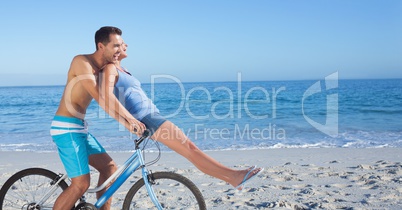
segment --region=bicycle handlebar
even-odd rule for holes
[[[150,131],[149,130],[145,130],[142,135],[141,137],[136,140],[135,141],[136,147],[138,147],[141,143],[143,141],[147,138],[149,137],[150,133]]]
[[[147,129],[145,130],[144,131],[142,137],[146,138],[149,137],[150,133],[151,132]]]

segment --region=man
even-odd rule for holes
[[[96,51],[92,54],[75,56],[72,61],[68,74],[67,83],[56,114],[52,123],[51,132],[53,140],[58,147],[59,155],[68,175],[72,181],[70,186],[59,196],[54,205],[54,210],[65,209],[71,209],[75,203],[86,191],[89,187],[90,183],[89,164],[100,172],[98,183],[103,183],[117,168],[112,159],[92,135],[88,133],[84,119],[86,111],[92,99],[95,99],[104,110],[127,128],[131,132],[141,135],[145,129],[144,125],[133,117],[115,98],[105,100],[104,95],[99,93],[98,77],[100,72],[105,65],[116,62],[119,56],[122,42],[121,34],[121,30],[115,27],[102,27],[95,34]],[[110,209],[111,198],[102,208],[103,209]],[[97,197],[101,196],[103,192],[98,192]]]

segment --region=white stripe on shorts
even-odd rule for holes
[[[76,123],[70,123],[58,121],[52,121],[51,126],[50,133],[52,136],[55,135],[59,135],[69,133],[88,133],[87,128],[87,124],[84,120],[84,125],[74,124]]]
[[[85,129],[86,127],[86,122],[84,126],[82,125],[77,124],[73,123],[64,122],[58,121],[52,121],[52,122],[51,126],[54,127],[70,128],[81,128]]]

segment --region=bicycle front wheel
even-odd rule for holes
[[[39,168],[29,168],[16,173],[7,180],[2,187],[0,191],[0,210],[23,209],[52,209],[55,201],[60,194],[68,187],[67,183],[63,180],[59,182],[58,186],[54,186],[56,180],[60,178],[60,176],[51,171],[45,169]],[[55,187],[53,192],[49,196],[47,200],[41,205],[37,205],[37,202],[43,198],[50,190],[53,186]]]
[[[171,172],[157,172],[152,174],[148,178],[158,200],[164,209],[206,209],[205,201],[201,193],[194,183],[185,177],[181,175]],[[156,209],[149,196],[143,179],[141,179],[134,184],[126,195],[123,205],[123,210],[138,209]]]

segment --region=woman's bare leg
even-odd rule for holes
[[[227,167],[217,161],[199,149],[179,128],[170,121],[165,121],[153,135],[151,138],[160,142],[167,146],[171,149],[183,156],[191,162],[200,170],[205,173],[209,175],[227,182],[233,186],[237,186],[243,181],[244,177],[249,170],[235,170]],[[250,173],[249,177],[260,171],[262,169],[258,169]]]

